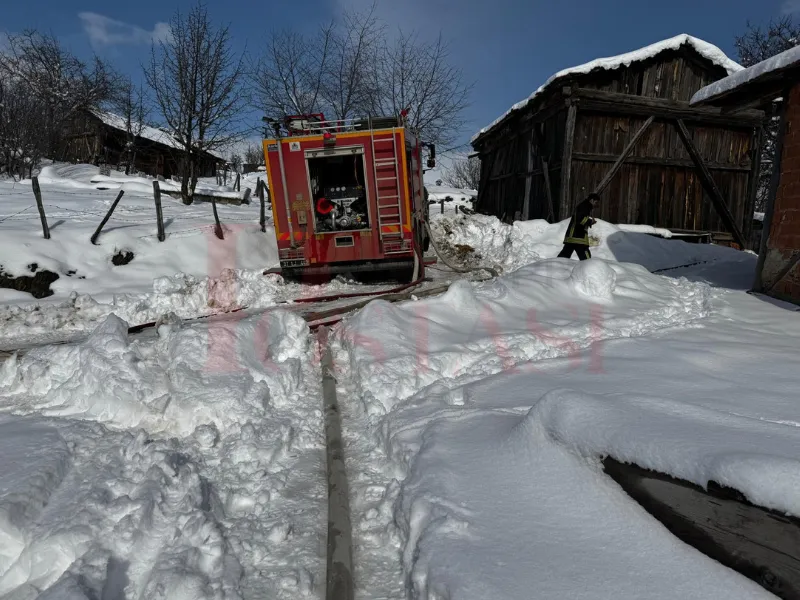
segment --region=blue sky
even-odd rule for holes
[[[555,71],[599,57],[622,53],[680,33],[689,33],[717,45],[735,59],[734,36],[744,31],[747,20],[760,24],[786,13],[800,11],[800,0],[675,0],[652,2],[644,0],[378,0],[378,13],[387,23],[431,37],[441,32],[451,43],[452,59],[476,85],[467,116],[471,124],[462,134],[466,142],[473,132],[503,113],[510,105],[528,95]],[[115,63],[122,70],[138,76],[140,63],[147,59],[151,40],[164,31],[164,24],[177,8],[191,6],[191,2],[168,0],[137,0],[133,2],[109,2],[105,0],[30,0],[5,6],[0,31],[13,32],[32,27],[52,31],[81,55],[94,51]],[[207,4],[213,18],[230,23],[237,44],[255,53],[274,27],[310,28],[348,8],[366,8],[373,0],[210,0]]]

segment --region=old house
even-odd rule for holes
[[[755,200],[763,111],[745,110],[730,115],[717,108],[692,106],[688,102],[700,88],[742,69],[714,45],[684,34],[623,55],[600,59],[556,73],[536,91],[474,137],[471,143],[482,164],[477,210],[506,220],[540,218],[555,221],[567,218],[577,203],[592,191],[601,191],[602,201],[598,216],[612,222],[647,224],[679,230],[725,231],[741,246],[747,246]]]
[[[796,47],[717,82],[699,91],[692,100],[692,105],[698,107],[719,107],[734,116],[750,108],[764,106],[782,97],[781,113],[775,152],[774,167],[764,219],[754,290],[800,304],[800,186],[800,47]]]
[[[63,160],[101,165],[107,165],[124,170],[129,161],[134,171],[145,173],[152,176],[161,176],[168,179],[180,173],[179,144],[169,133],[155,127],[143,126],[135,140],[135,153],[127,152],[128,132],[126,120],[121,116],[106,111],[92,110],[80,113],[78,117],[72,121],[64,135],[61,154]],[[218,164],[225,162],[222,157],[210,152],[202,152],[199,162],[199,177],[215,177]]]

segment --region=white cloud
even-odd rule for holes
[[[800,12],[800,0],[785,0],[782,6],[781,11],[783,15],[788,15]]]
[[[89,37],[91,44],[95,46],[150,44],[156,42],[169,40],[172,34],[168,23],[157,22],[150,31],[134,25],[110,18],[106,16],[91,12],[82,12],[78,15],[82,22],[84,30]]]

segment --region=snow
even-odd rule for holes
[[[529,221],[509,225],[482,215],[441,215],[433,218],[432,230],[449,255],[467,265],[499,266],[502,276],[485,282],[455,281],[443,295],[393,305],[377,299],[344,320],[332,334],[350,488],[358,598],[517,598],[542,597],[628,600],[684,597],[708,600],[771,597],[762,588],[677,540],[603,473],[600,459],[609,456],[706,486],[711,481],[731,487],[756,504],[800,517],[800,406],[796,403],[799,312],[746,294],[757,260],[753,253],[671,239],[669,231],[599,222],[592,229],[592,261],[557,259],[568,222]],[[284,284],[260,272],[275,251],[263,248],[255,208],[219,206],[224,223],[243,219],[241,238],[226,246],[209,234],[208,206],[165,202],[171,252],[149,249],[153,229],[149,196],[126,192],[118,211],[135,223],[112,222],[95,249],[86,241],[97,221],[97,205],[112,201],[114,193],[90,188],[78,170],[42,185],[45,200],[62,208],[50,245],[36,235],[38,214],[13,214],[30,206],[29,188],[0,183],[0,249],[1,263],[26,273],[31,257],[61,271],[53,300],[2,308],[2,334],[10,345],[39,333],[89,332],[80,342],[40,346],[0,361],[0,596],[12,598],[318,598],[324,589],[326,522],[323,419],[318,355],[303,319],[276,303],[354,286],[343,280],[321,287]],[[259,309],[193,323],[180,318],[247,304]],[[125,242],[138,252],[130,265],[110,267],[107,258]],[[127,316],[159,322],[145,334],[129,336]],[[84,280],[63,273],[75,261]],[[20,246],[31,256],[15,257]]]
[[[506,271],[512,271],[539,259],[556,257],[562,248],[569,220],[551,224],[544,220],[518,221],[509,226],[492,216],[478,215],[463,215],[451,216],[433,214],[431,225],[438,244],[445,253],[471,266],[499,267]],[[652,271],[698,262],[702,260],[742,262],[755,264],[755,256],[722,247],[693,244],[673,239],[669,230],[643,225],[617,225],[599,220],[590,230],[591,251],[593,256],[609,260],[637,263]]]
[[[792,66],[800,61],[800,47],[794,47],[745,69],[734,72],[727,77],[712,83],[696,92],[691,100],[690,104],[698,104],[711,101],[720,96],[738,89],[759,78],[778,70]]]
[[[476,284],[457,282],[445,296],[398,305],[375,302],[347,320],[337,336],[336,357],[351,483],[358,584],[363,597],[529,598],[532,588],[543,597],[586,598],[767,598],[768,592],[675,539],[601,471],[600,459],[609,456],[706,486],[710,480],[734,488],[756,504],[799,516],[800,414],[795,399],[797,361],[792,350],[800,333],[800,315],[734,289],[708,286],[704,279],[723,284],[751,279],[756,259],[752,254],[623,231],[598,222],[596,258],[585,262],[541,257],[533,264],[519,265],[507,257],[524,249],[554,256],[564,226],[503,225],[486,217],[439,218],[454,228],[453,241],[472,240],[486,255],[501,259],[510,268],[498,280]],[[615,261],[613,252],[624,252],[650,267],[695,258],[709,263],[670,271],[669,277],[649,273],[643,266]]]
[[[305,322],[290,313],[277,312],[223,323],[183,328],[175,319],[159,328],[156,339],[128,340],[126,323],[111,315],[82,344],[43,347],[4,362],[0,368],[0,514],[0,595],[18,598],[40,597],[253,598],[314,597],[324,568],[323,544],[317,541],[324,508],[320,399]]]
[[[587,74],[596,69],[612,70],[628,66],[632,63],[647,60],[667,50],[676,50],[684,45],[689,45],[702,56],[717,65],[724,68],[730,75],[742,70],[742,66],[729,58],[717,47],[696,37],[686,34],[682,34],[663,40],[642,48],[616,56],[595,59],[585,64],[565,69],[553,75],[527,98],[515,104],[505,113],[490,124],[479,131],[471,140],[473,144],[481,136],[491,130],[511,114],[526,107],[552,84],[558,80],[571,75]]]
[[[0,338],[43,335],[58,330],[66,333],[90,330],[112,312],[133,324],[153,321],[168,311],[186,318],[244,305],[271,306],[284,286],[276,276],[264,277],[262,271],[278,265],[274,231],[268,224],[266,233],[260,232],[258,205],[218,205],[218,209],[225,233],[225,241],[215,238],[211,205],[199,202],[187,207],[178,200],[161,195],[167,240],[159,242],[156,235],[156,217],[152,197],[152,180],[115,173],[110,177],[99,176],[97,166],[60,164],[44,167],[39,178],[46,213],[51,229],[51,240],[44,240],[29,182],[0,182],[0,266],[11,276],[31,275],[31,265],[57,273],[60,278],[51,285],[53,296],[34,303],[31,295],[7,290],[0,291]],[[94,246],[89,240],[111,204],[118,188],[126,192]],[[128,265],[114,266],[110,260],[118,251],[134,252],[134,259]]]

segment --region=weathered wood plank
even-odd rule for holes
[[[625,160],[630,154],[636,144],[654,121],[655,117],[651,115],[642,126],[632,137],[619,156],[600,183],[595,187],[595,193],[600,194],[608,185],[611,180],[619,170]]]
[[[663,166],[681,168],[694,168],[694,162],[689,159],[671,159],[647,156],[635,156],[631,155],[625,161],[626,164],[635,164],[657,166]],[[619,156],[604,154],[577,152],[573,154],[573,161],[597,162],[610,163],[615,162]],[[705,164],[710,171],[733,171],[745,173],[751,172],[751,165],[738,165],[723,163],[713,162]]]
[[[800,598],[800,520],[750,503],[737,491],[709,482],[707,491],[691,483],[633,465],[620,463],[611,458],[603,460],[604,471],[619,484],[623,490],[666,526],[674,535],[710,557],[748,577],[781,598],[795,600]]]
[[[638,96],[581,88],[577,88],[572,92],[580,100],[581,106],[588,110],[596,110],[629,116],[634,115],[653,115],[659,118],[680,118],[688,120],[720,124],[743,128],[748,128],[763,123],[765,116],[763,111],[757,110],[740,111],[734,116],[723,113],[721,109],[691,106],[688,102]]]
[[[564,148],[562,156],[562,170],[560,196],[559,218],[564,218],[571,213],[570,206],[570,193],[572,158],[576,120],[577,116],[577,106],[573,103],[569,105],[564,138]]]
[[[746,248],[746,243],[742,233],[735,221],[728,207],[726,202],[698,151],[685,124],[682,119],[675,119],[675,126],[683,143],[698,170],[702,182],[704,187],[711,198],[717,212],[725,225],[732,234],[737,243],[742,249]]]
[[[751,158],[751,168],[749,178],[747,195],[745,203],[745,215],[753,214],[755,207],[756,199],[758,191],[759,176],[761,165],[761,148],[763,141],[763,127],[757,127],[755,129],[750,148]],[[746,219],[744,234],[748,240],[752,240],[752,219]]]

